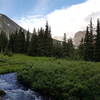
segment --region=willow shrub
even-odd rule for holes
[[[99,69],[100,64],[93,63],[87,62],[80,62],[82,63],[77,62],[73,63],[69,61],[70,62],[65,64],[67,65],[63,66],[63,63],[59,63],[55,61],[54,67],[53,64],[49,65],[40,64],[40,66],[36,67],[26,67],[22,70],[18,72],[17,77],[18,75],[18,79],[21,83],[35,91],[40,93],[48,98],[51,98],[51,100],[93,100],[100,100],[100,67]],[[57,63],[60,66],[56,66]]]

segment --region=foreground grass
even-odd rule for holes
[[[12,72],[16,72],[24,68],[25,67],[29,66],[27,65],[32,65],[36,66],[40,64],[42,64],[40,63],[44,61],[45,62],[50,60],[51,59],[53,58],[48,58],[44,57],[40,58],[42,57],[32,57],[21,54],[16,54],[10,57],[9,56],[5,56],[2,54],[0,54],[0,74]]]
[[[74,61],[63,59],[50,58],[42,57],[31,57],[19,54],[13,55],[12,57],[4,56],[1,53],[0,55],[0,74],[4,73],[13,72],[17,72],[18,80],[23,84],[28,87],[29,87],[34,90],[41,93],[52,100],[100,100],[100,63],[91,62],[79,61]]]
[[[73,63],[73,62],[77,64],[77,61],[69,61],[62,59],[64,60],[60,59],[52,58],[47,57],[49,58],[45,57],[34,57],[28,56],[21,54],[14,54],[13,56],[9,57],[10,56],[5,56],[2,54],[0,54],[0,74],[12,72],[16,72],[19,71],[19,70],[24,68],[28,66],[37,67],[46,68],[44,67],[49,68],[50,66],[50,68],[58,66],[57,67],[61,66],[59,65],[65,66],[67,62],[67,64],[69,64]]]

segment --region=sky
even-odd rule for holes
[[[53,37],[55,38],[59,38],[63,37],[64,32],[65,33],[67,34],[67,38],[73,38],[75,34],[77,31],[81,31],[85,30],[86,26],[88,25],[91,18],[92,18],[94,23],[95,23],[96,18],[99,18],[100,16],[100,0],[0,0],[0,13],[2,13],[6,15],[11,18],[21,26],[27,30],[29,29],[31,33],[32,32],[34,27],[36,28],[45,27],[46,20],[48,20],[48,22],[51,27],[51,32]]]

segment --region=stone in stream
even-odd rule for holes
[[[0,96],[2,96],[6,95],[6,92],[4,90],[0,90]],[[0,100],[1,100],[1,99],[0,98]]]
[[[7,94],[6,93],[4,90],[0,90],[0,100],[4,100],[3,99],[2,97]]]

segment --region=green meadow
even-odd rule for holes
[[[0,74],[8,73],[13,72],[17,72],[17,77],[20,83],[21,83],[27,87],[31,88],[31,89],[40,93],[46,97],[52,100],[100,100],[100,63],[93,62],[77,61],[73,60],[61,59],[45,57],[32,57],[20,54],[16,54],[10,57],[0,54]]]

